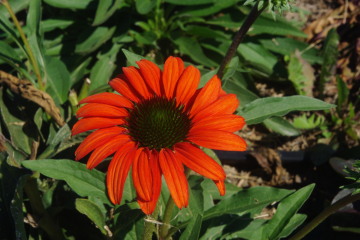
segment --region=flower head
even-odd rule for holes
[[[200,73],[198,69],[192,66],[184,67],[183,61],[176,57],[169,57],[166,61],[162,72],[155,64],[147,60],[141,60],[137,62],[139,68],[131,67],[123,67],[123,74],[116,77],[109,82],[110,86],[120,94],[110,93],[101,93],[87,97],[79,103],[84,105],[78,110],[77,117],[81,119],[73,126],[72,135],[95,129],[80,145],[76,151],[76,161],[91,153],[87,165],[90,170],[112,154],[112,159],[109,165],[106,179],[109,198],[113,204],[120,204],[125,181],[129,171],[132,167],[132,178],[137,194],[137,200],[144,213],[151,214],[155,208],[161,189],[161,176],[163,175],[176,205],[180,208],[188,206],[188,184],[184,171],[184,165],[196,172],[214,181],[221,195],[225,194],[225,173],[221,166],[201,150],[198,146],[219,150],[227,150],[242,151],[246,149],[246,142],[233,132],[241,129],[246,124],[242,117],[233,114],[237,108],[239,103],[234,94],[227,94],[222,90],[220,79],[215,75],[202,89],[197,89],[200,79]]]

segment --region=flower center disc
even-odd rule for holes
[[[162,148],[170,148],[175,144],[184,140],[185,140],[191,124],[188,114],[184,112],[183,106],[176,107],[176,103],[175,100],[169,100],[165,98],[156,97],[143,101],[136,105],[134,109],[130,113],[129,122],[129,131],[134,140],[138,142],[141,147],[146,147],[153,149],[159,150]]]

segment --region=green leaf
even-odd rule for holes
[[[87,67],[88,67],[92,59],[92,57],[88,57],[88,58],[80,63],[75,69],[71,71],[70,77],[71,81],[71,87],[79,81],[84,79],[84,75],[85,75],[87,71]]]
[[[23,131],[26,125],[26,121],[20,118],[20,116],[24,115],[24,112],[19,109],[19,106],[13,105],[5,102],[4,89],[0,89],[0,117],[3,121],[2,122],[6,127],[10,135],[11,143],[16,149],[20,149],[30,156],[31,151],[30,144],[31,141],[28,135]],[[7,101],[15,101],[12,99],[7,99]],[[29,130],[27,126],[26,130]],[[11,111],[8,110],[11,109]],[[17,160],[19,159],[14,159]]]
[[[315,79],[314,70],[310,64],[304,60],[300,52],[296,50],[293,54],[290,55],[290,58],[288,66],[288,71],[289,79],[293,84],[298,94],[312,97],[313,95],[312,91],[313,89]]]
[[[94,51],[100,47],[107,41],[112,37],[116,29],[116,27],[111,27],[111,28],[103,26],[100,26],[95,28],[89,28],[87,29],[79,35],[75,50],[76,53],[82,54],[86,54],[90,53]]]
[[[21,59],[20,57],[14,49],[7,43],[3,41],[0,41],[0,58],[4,58],[4,59],[12,62],[17,64],[21,64]]]
[[[287,224],[284,228],[279,235],[279,238],[285,238],[288,236],[297,228],[306,220],[307,216],[304,214],[296,214],[292,217],[291,217]]]
[[[336,79],[337,85],[338,95],[337,102],[338,108],[340,108],[345,104],[347,103],[349,94],[349,90],[346,84],[341,77],[337,75]]]
[[[203,218],[201,214],[195,214],[190,221],[185,229],[185,231],[181,234],[180,239],[181,240],[195,239],[199,239],[200,232]]]
[[[262,122],[266,119],[275,116],[283,116],[292,111],[306,111],[323,110],[327,110],[336,106],[317,99],[304,96],[291,96],[289,97],[269,97],[265,98],[257,99],[250,103],[246,105],[241,109],[239,111],[239,115],[244,117],[248,125],[255,124]]]
[[[307,186],[300,189],[283,199],[280,203],[275,214],[272,218],[266,225],[264,231],[269,239],[278,239],[281,237],[288,237],[281,234],[284,228],[290,223],[294,227],[298,225],[288,222],[293,218],[297,212],[308,198],[316,184],[311,184]],[[286,233],[293,232],[294,228],[287,230]],[[300,223],[297,219],[296,223]]]
[[[60,8],[77,9],[85,9],[95,0],[76,0],[78,1],[70,0],[44,0],[44,2],[54,7]]]
[[[15,225],[15,233],[16,239],[25,240],[27,239],[26,232],[24,224],[23,202],[23,189],[28,177],[30,176],[26,175],[23,175],[19,180],[17,184],[13,199],[12,199],[10,207],[12,217],[13,217]]]
[[[279,201],[294,191],[289,190],[272,188],[268,187],[254,187],[246,190],[241,190],[237,193],[229,197],[222,200],[216,205],[208,210],[204,214],[204,220],[207,219],[219,216],[223,214],[244,214],[254,209],[258,209],[260,210],[264,207],[276,201]]]
[[[125,49],[122,49],[123,52],[128,62],[128,66],[137,66],[136,62],[141,60],[142,59],[146,58],[142,56],[129,51]]]
[[[237,51],[244,60],[254,68],[257,69],[265,74],[265,76],[269,76],[273,73],[275,64],[278,62],[277,57],[276,57],[271,53],[263,47],[261,45],[253,43],[244,43],[239,45]]]
[[[106,194],[105,185],[105,174],[95,169],[91,170],[86,168],[85,164],[80,163],[72,160],[62,159],[46,159],[42,160],[22,161],[23,166],[34,171],[37,171],[44,175],[48,177],[66,181],[69,186],[79,195],[83,197],[88,196],[92,196],[97,197],[104,203],[110,204]]]
[[[31,35],[34,34],[38,36],[40,36],[40,30],[39,32],[40,27],[41,15],[41,1],[39,0],[32,0],[31,2],[30,0],[29,10],[27,16],[26,26],[28,27],[29,32]]]
[[[99,25],[103,23],[112,16],[117,9],[121,8],[123,1],[124,0],[116,0],[115,2],[112,0],[102,0],[98,2],[98,6],[96,11],[94,20],[92,25],[95,26]],[[136,3],[139,2],[138,0]]]
[[[224,73],[222,80],[225,81],[231,77],[235,74],[239,67],[239,59],[236,55],[235,57],[233,57],[229,63],[225,66]]]
[[[39,159],[52,157],[56,155],[58,152],[59,145],[63,142],[71,138],[71,131],[68,125],[66,124],[62,127],[61,127],[54,137],[51,140],[50,138],[50,142],[47,148],[39,155]]]
[[[224,230],[231,232],[227,234],[222,234],[221,239],[253,239],[251,240],[263,239],[260,232],[260,234],[259,235],[259,231],[266,221],[267,220],[261,219],[249,219],[244,219],[238,218],[240,219],[236,219],[227,225],[231,225],[229,227],[225,227]],[[231,231],[226,228],[230,228],[233,226],[240,230],[233,230]]]
[[[314,114],[313,114],[309,117],[308,118],[306,114],[301,114],[303,115],[294,118],[293,121],[293,126],[299,129],[303,129],[307,130],[317,128],[315,127],[319,127],[324,124],[325,120],[326,119],[322,116],[317,116]]]
[[[288,121],[280,117],[272,117],[272,118],[264,120],[263,123],[265,126],[275,132],[284,136],[297,136],[301,134],[301,132],[297,129]]]
[[[178,14],[180,15],[187,16],[199,17],[211,15],[218,12],[222,10],[230,7],[234,5],[239,1],[237,0],[223,0],[221,1],[214,1],[210,4],[203,5],[199,6],[194,6],[186,8],[182,11]]]
[[[199,43],[195,40],[191,38],[185,37],[180,37],[178,38],[173,40],[175,43],[179,48],[181,53],[189,56],[196,62],[205,66],[210,67],[216,66],[217,64],[208,58],[204,53]]]
[[[75,202],[75,206],[78,211],[83,214],[87,216],[100,230],[104,235],[107,235],[107,232],[105,228],[104,228],[106,224],[105,221],[105,217],[102,212],[100,208],[93,202],[87,199],[83,199],[77,198]]]
[[[214,2],[214,0],[195,0],[197,1],[189,0],[165,0],[165,2],[170,3],[176,5],[195,5],[210,4]]]
[[[65,65],[62,61],[56,58],[48,56],[46,56],[45,59],[45,64],[48,82],[49,83],[51,88],[55,95],[52,97],[55,97],[61,104],[64,103],[67,99],[70,88],[70,74]]]
[[[60,29],[62,30],[68,27],[74,23],[75,21],[76,20],[72,19],[50,18],[52,19],[48,19],[41,21],[40,26],[41,24],[41,30],[44,32],[49,32],[56,29]]]
[[[102,86],[107,84],[116,67],[115,62],[116,58],[121,46],[119,45],[113,45],[113,47],[105,54],[101,56],[100,56],[98,61],[91,70],[90,75],[90,81],[91,81],[89,90],[92,91]]]
[[[323,59],[323,63],[321,69],[319,84],[319,92],[322,93],[324,89],[324,85],[326,81],[328,81],[330,76],[334,73],[335,69],[334,67],[336,64],[338,53],[339,36],[335,29],[331,29],[328,33],[328,34],[325,40],[324,46],[322,52]]]
[[[140,1],[136,1],[136,9],[138,13],[143,15],[147,14],[152,11],[152,10],[155,6],[157,1],[155,0],[142,0]]]

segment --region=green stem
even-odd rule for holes
[[[143,240],[151,240],[154,232],[156,232],[156,228],[154,223],[150,221],[146,221],[145,219],[145,227],[144,231]],[[151,215],[151,218],[149,219],[154,219],[156,220],[158,216],[159,212],[159,205],[158,203],[154,211]]]
[[[217,74],[220,79],[223,77],[225,68],[234,56],[239,45],[241,43],[249,29],[261,13],[267,6],[267,4],[263,4],[265,5],[260,9],[258,7],[258,1],[253,7],[251,11],[245,20],[245,21],[239,30],[236,34],[221,64],[217,73]]]
[[[360,200],[360,193],[355,194],[347,196],[338,201],[324,210],[310,222],[292,237],[290,240],[298,240],[302,239],[317,226],[321,223],[328,217],[332,214],[336,212],[336,211],[350,203]]]
[[[167,202],[163,218],[162,220],[163,224],[160,229],[160,239],[166,239],[166,237],[170,228],[170,223],[174,206],[175,206],[175,203],[171,196],[169,196],[169,198]]]
[[[2,0],[2,3],[5,7],[9,13],[17,29],[24,44],[30,62],[33,67],[34,72],[37,78],[39,86],[39,89],[43,91],[45,90],[45,87],[42,81],[41,75],[40,73],[40,69],[32,51],[29,43],[24,33],[16,16],[7,0]]]

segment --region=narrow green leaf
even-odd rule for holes
[[[280,203],[275,214],[272,218],[266,225],[264,231],[269,239],[278,239],[281,237],[287,237],[285,236],[280,236],[284,228],[289,224],[294,227],[298,227],[299,219],[295,221],[297,223],[290,222],[291,218],[293,218],[297,212],[308,198],[316,184],[311,184],[307,186],[300,189],[283,199]],[[293,228],[291,229],[287,229],[286,233],[290,233],[295,229]]]
[[[319,84],[319,89],[320,93],[322,93],[324,89],[324,85],[326,81],[328,81],[330,76],[334,73],[335,69],[334,67],[336,63],[338,54],[338,52],[339,36],[335,29],[331,29],[328,33],[328,34],[325,40],[324,46],[322,52],[323,59],[323,63],[321,69]]]
[[[304,96],[291,96],[289,97],[269,97],[265,98],[257,99],[250,103],[246,105],[239,111],[239,115],[244,117],[248,125],[255,124],[262,122],[266,119],[275,116],[283,116],[292,111],[304,111],[325,110],[336,107],[335,105],[327,103],[317,99]]]
[[[260,209],[276,201],[279,201],[294,191],[289,190],[272,188],[268,187],[253,187],[253,188],[242,190],[228,198],[223,199],[216,205],[208,210],[204,214],[204,220],[207,219],[219,216],[223,214],[244,214],[249,211],[253,209]]]
[[[123,0],[115,0],[117,1],[109,0],[103,0],[98,2],[98,6],[96,11],[94,20],[92,25],[95,26],[99,25],[103,23],[112,16],[117,9],[121,8]],[[136,3],[138,2],[140,1],[136,1]]]
[[[69,186],[78,194],[83,197],[88,196],[92,196],[97,197],[104,203],[110,204],[106,194],[105,185],[105,174],[95,169],[91,170],[86,168],[85,164],[80,163],[72,160],[62,159],[46,159],[42,160],[22,161],[23,166],[34,171],[37,171],[44,175],[48,177],[66,181]]]
[[[144,57],[140,55],[136,54],[125,49],[122,49],[123,52],[128,62],[128,65],[131,66],[137,66],[136,62],[142,60],[140,59],[144,59]]]
[[[48,32],[57,29],[64,29],[66,28],[75,22],[76,21],[72,19],[68,19],[64,18],[65,19],[57,18],[50,18],[52,19],[48,19],[41,21],[40,25],[43,32]]]
[[[44,0],[44,2],[54,7],[60,8],[75,9],[85,9],[90,6],[91,3],[95,1],[93,0],[76,0],[78,1],[70,0]]]
[[[76,53],[85,54],[91,53],[100,47],[107,41],[112,37],[116,29],[116,27],[111,27],[111,28],[103,26],[100,26],[95,28],[89,28],[87,29],[79,35],[75,50]]]
[[[339,108],[340,108],[348,101],[349,91],[349,90],[346,84],[340,76],[337,76],[336,79],[337,84],[338,96],[337,103]]]
[[[202,215],[200,214],[196,214],[196,215],[192,217],[192,218],[185,229],[185,231],[181,234],[180,239],[181,240],[195,239],[199,239],[200,232],[202,223]]]
[[[198,6],[189,6],[179,13],[179,15],[188,16],[199,17],[208,16],[216,13],[221,11],[222,10],[230,7],[234,5],[239,1],[237,0],[223,0],[221,1],[213,1],[209,4]]]
[[[25,184],[27,179],[30,176],[26,175],[23,175],[19,180],[17,184],[13,199],[10,206],[11,214],[13,218],[15,225],[15,233],[16,239],[25,240],[27,239],[27,236],[24,224],[23,202],[23,188]]]
[[[180,52],[189,56],[195,61],[198,63],[208,67],[212,67],[217,65],[217,64],[208,58],[204,53],[199,43],[195,40],[191,38],[185,37],[180,37],[178,38],[173,40],[178,47],[180,48]]]
[[[2,58],[13,63],[20,64],[21,64],[21,59],[19,55],[15,50],[14,48],[13,48],[7,43],[3,41],[0,41],[0,58]]]
[[[170,3],[176,5],[195,5],[210,4],[214,2],[214,0],[199,0],[195,1],[191,0],[165,0],[165,2]]]
[[[54,97],[62,104],[63,103],[67,100],[68,95],[70,88],[70,74],[65,65],[61,60],[53,57],[47,56],[45,58],[45,64],[48,82],[51,88],[55,95]]]
[[[297,136],[301,134],[301,132],[297,129],[288,121],[280,117],[276,117],[276,116],[269,119],[265,119],[263,122],[264,125],[268,128],[275,132],[284,136]]]
[[[285,238],[288,236],[297,228],[306,220],[307,216],[304,214],[296,214],[292,217],[291,217],[288,223],[284,228],[279,235],[279,238]]]
[[[107,232],[105,228],[105,217],[101,211],[101,209],[93,202],[87,199],[83,199],[77,198],[75,202],[75,206],[78,211],[83,214],[87,216],[100,230],[104,235],[107,235]]]

